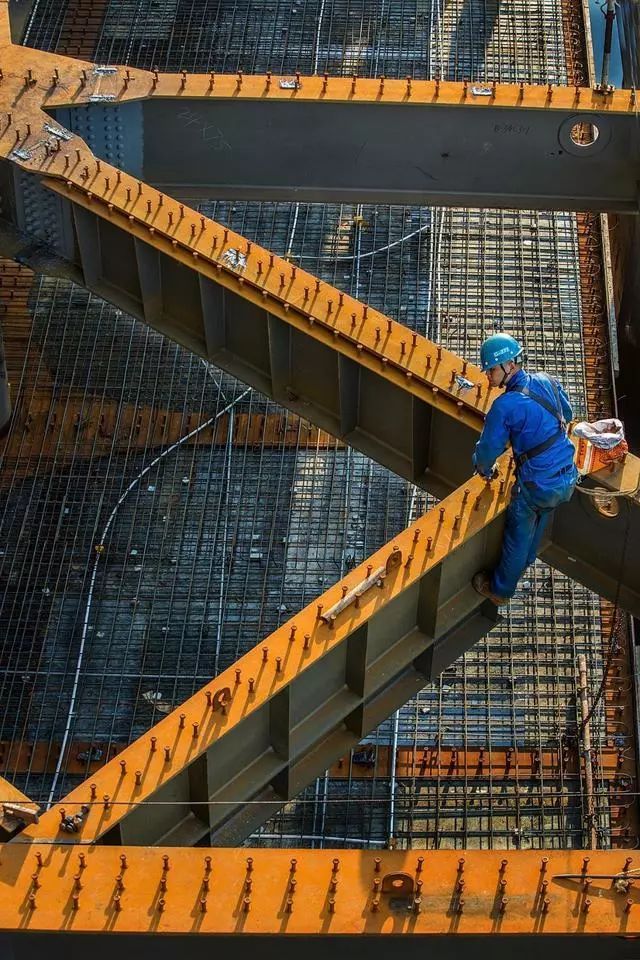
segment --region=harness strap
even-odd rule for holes
[[[566,423],[562,414],[561,403],[556,382],[552,378],[548,378],[554,392],[556,403],[555,407],[544,398],[530,391],[527,386],[514,386],[513,391],[528,397],[541,406],[557,420],[559,427],[558,431],[540,443],[515,457],[516,465],[519,469],[527,462],[552,447],[556,442],[566,432]]]

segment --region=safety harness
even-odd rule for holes
[[[544,452],[554,445],[558,439],[566,433],[566,422],[562,414],[562,407],[556,381],[549,377],[548,380],[552,387],[556,402],[556,407],[542,397],[530,391],[527,386],[513,386],[513,391],[528,397],[541,406],[557,420],[559,427],[558,431],[545,440],[526,451],[515,456],[516,465],[519,469],[530,460]]]

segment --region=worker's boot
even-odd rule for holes
[[[491,579],[490,574],[486,571],[480,571],[473,576],[471,583],[476,592],[485,597],[498,606],[503,606],[509,603],[509,599],[496,596],[491,589]]]

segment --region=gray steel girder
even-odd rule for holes
[[[201,842],[236,846],[333,763],[438,675],[490,630],[498,620],[497,608],[474,592],[469,580],[482,563],[495,561],[500,548],[504,513],[497,513],[496,490],[483,493],[484,506],[473,514],[475,529],[464,533],[460,542],[438,562],[426,569],[418,557],[410,568],[420,567],[407,581],[408,535],[404,535],[401,563],[390,568],[387,578],[363,593],[363,605],[373,592],[375,610],[351,629],[350,610],[337,614],[335,627],[320,626],[310,642],[325,653],[285,679],[269,699],[244,714],[195,759],[153,792],[154,805],[125,809],[113,826],[101,834],[101,843],[188,846]],[[438,510],[414,526],[422,528],[419,546],[424,548],[427,533],[434,533]],[[347,634],[332,646],[327,641],[342,624]],[[461,493],[457,493],[453,502],[446,501],[450,514],[460,509]],[[291,655],[294,660],[301,645],[298,639]],[[384,551],[388,559],[392,553],[393,541]]]
[[[582,146],[572,142],[571,129],[588,116],[571,111],[493,106],[448,106],[299,101],[207,100],[178,97],[150,99],[112,106],[125,133],[126,171],[174,196],[325,202],[358,202],[632,212],[638,213],[639,131],[633,116],[613,113],[588,115],[599,131],[594,144]],[[60,120],[74,130],[101,129],[104,104],[57,111]],[[100,143],[90,144],[100,156]]]

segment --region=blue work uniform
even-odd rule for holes
[[[506,391],[494,401],[487,415],[481,436],[475,448],[473,463],[480,475],[490,476],[494,463],[510,443],[514,453],[517,477],[507,511],[501,558],[491,578],[491,590],[495,596],[506,599],[512,597],[523,572],[535,559],[545,530],[553,510],[557,505],[570,499],[578,477],[574,462],[574,447],[566,434],[565,423],[572,418],[572,409],[563,387],[555,380],[542,373],[529,374],[520,368],[506,384]]]

